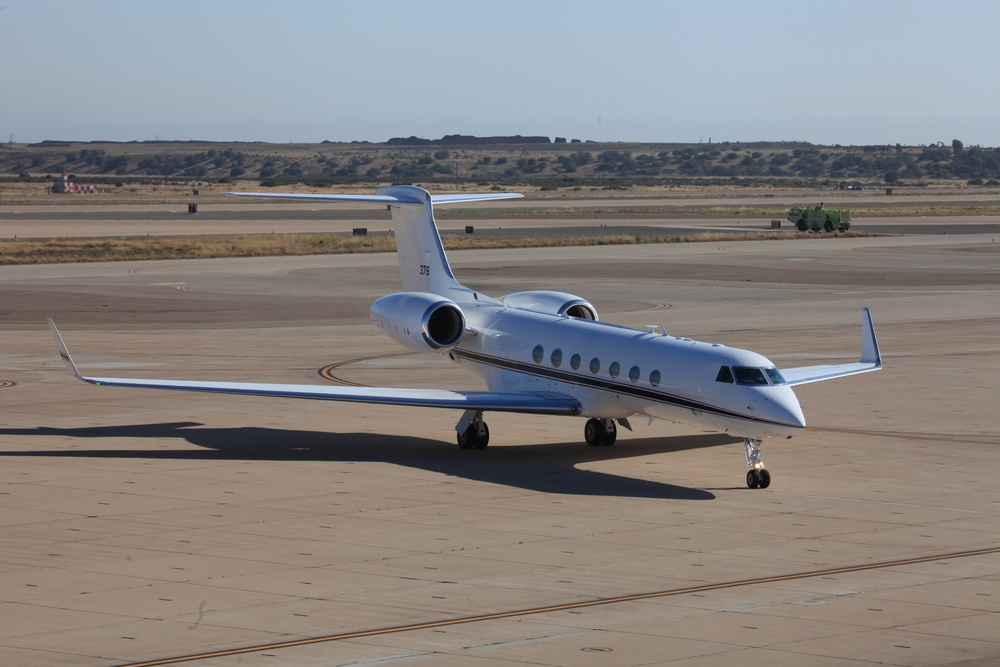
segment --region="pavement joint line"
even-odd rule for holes
[[[933,505],[910,502],[896,501],[886,501],[878,499],[864,498],[850,498],[837,496],[817,495],[798,492],[774,491],[772,495],[801,499],[822,500],[869,505],[875,505],[885,507],[898,507],[922,510],[935,509]],[[959,514],[989,515],[993,516],[996,512],[991,509],[979,509],[955,507],[936,508]]]
[[[122,664],[117,667],[152,667],[267,651],[329,642],[451,626],[476,622],[502,619],[627,602],[637,601],[739,587],[888,568],[960,558],[1000,553],[1000,546],[857,565],[846,566],[733,581],[708,584],[682,588],[610,597],[517,610],[491,613],[396,626],[357,631],[230,649]]]

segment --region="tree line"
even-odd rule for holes
[[[827,147],[808,144],[697,144],[679,145],[551,144],[426,146],[375,144],[356,145],[322,144],[292,152],[277,145],[264,145],[258,150],[220,146],[193,151],[186,142],[157,144],[156,150],[124,150],[132,144],[112,144],[69,151],[48,146],[0,146],[0,172],[25,178],[46,178],[64,172],[95,177],[105,176],[160,177],[224,180],[248,179],[275,186],[296,183],[324,186],[357,183],[458,181],[526,183],[555,186],[671,182],[722,182],[726,180],[815,182],[842,181],[895,184],[958,180],[977,185],[1000,185],[1000,148],[968,147],[956,139],[949,146],[942,143],[917,147],[893,146]]]

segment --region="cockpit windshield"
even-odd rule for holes
[[[767,375],[772,385],[780,385],[787,384],[787,382],[778,369],[774,367],[770,367],[762,369]]]
[[[762,369],[753,367],[733,367],[733,371],[736,379],[737,384],[744,385],[768,385],[768,380]]]
[[[788,384],[777,368],[773,367],[760,368],[756,367],[743,367],[735,366],[731,368],[723,365],[716,379],[720,382],[732,383],[735,377],[736,384],[750,386],[783,385]]]

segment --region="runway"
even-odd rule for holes
[[[672,596],[693,594],[729,588],[854,572],[945,560],[1000,553],[1000,547],[986,549],[914,558],[903,560],[787,574],[739,581],[700,585],[693,587],[591,600],[537,608],[511,611],[402,626],[364,630],[335,635],[315,637],[278,643],[161,659],[130,664],[124,667],[150,667],[241,655],[327,642],[443,627],[508,618],[570,610],[610,604],[619,604]]]
[[[454,443],[455,412],[90,387],[67,376],[43,319],[54,317],[83,372],[183,379],[323,383],[319,370],[350,384],[478,388],[476,380],[440,357],[410,354],[375,333],[366,313],[371,300],[399,288],[394,255],[372,255],[3,267],[0,348],[0,469],[0,610],[0,663],[30,666],[203,665],[755,665],[944,665],[1000,659],[1000,435],[995,414],[1000,368],[1000,251],[988,233],[837,239],[451,252],[457,277],[494,296],[539,287],[575,292],[594,302],[604,320],[635,326],[663,324],[669,333],[754,349],[784,367],[829,362],[858,355],[860,307],[871,307],[887,367],[877,373],[796,388],[810,427],[791,441],[765,442],[764,455],[775,480],[767,491],[745,489],[742,442],[665,423],[638,424],[611,449],[582,444],[583,419],[488,414],[492,445],[483,451],[460,451]]]

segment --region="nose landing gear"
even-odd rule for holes
[[[758,439],[745,438],[745,452],[747,463],[752,468],[747,473],[746,480],[748,488],[768,488],[771,482],[771,476],[769,472],[765,467],[761,459],[761,445],[762,441]]]
[[[748,471],[746,476],[747,486],[750,488],[767,488],[770,484],[771,479],[769,471],[764,468],[757,469],[755,468]]]

